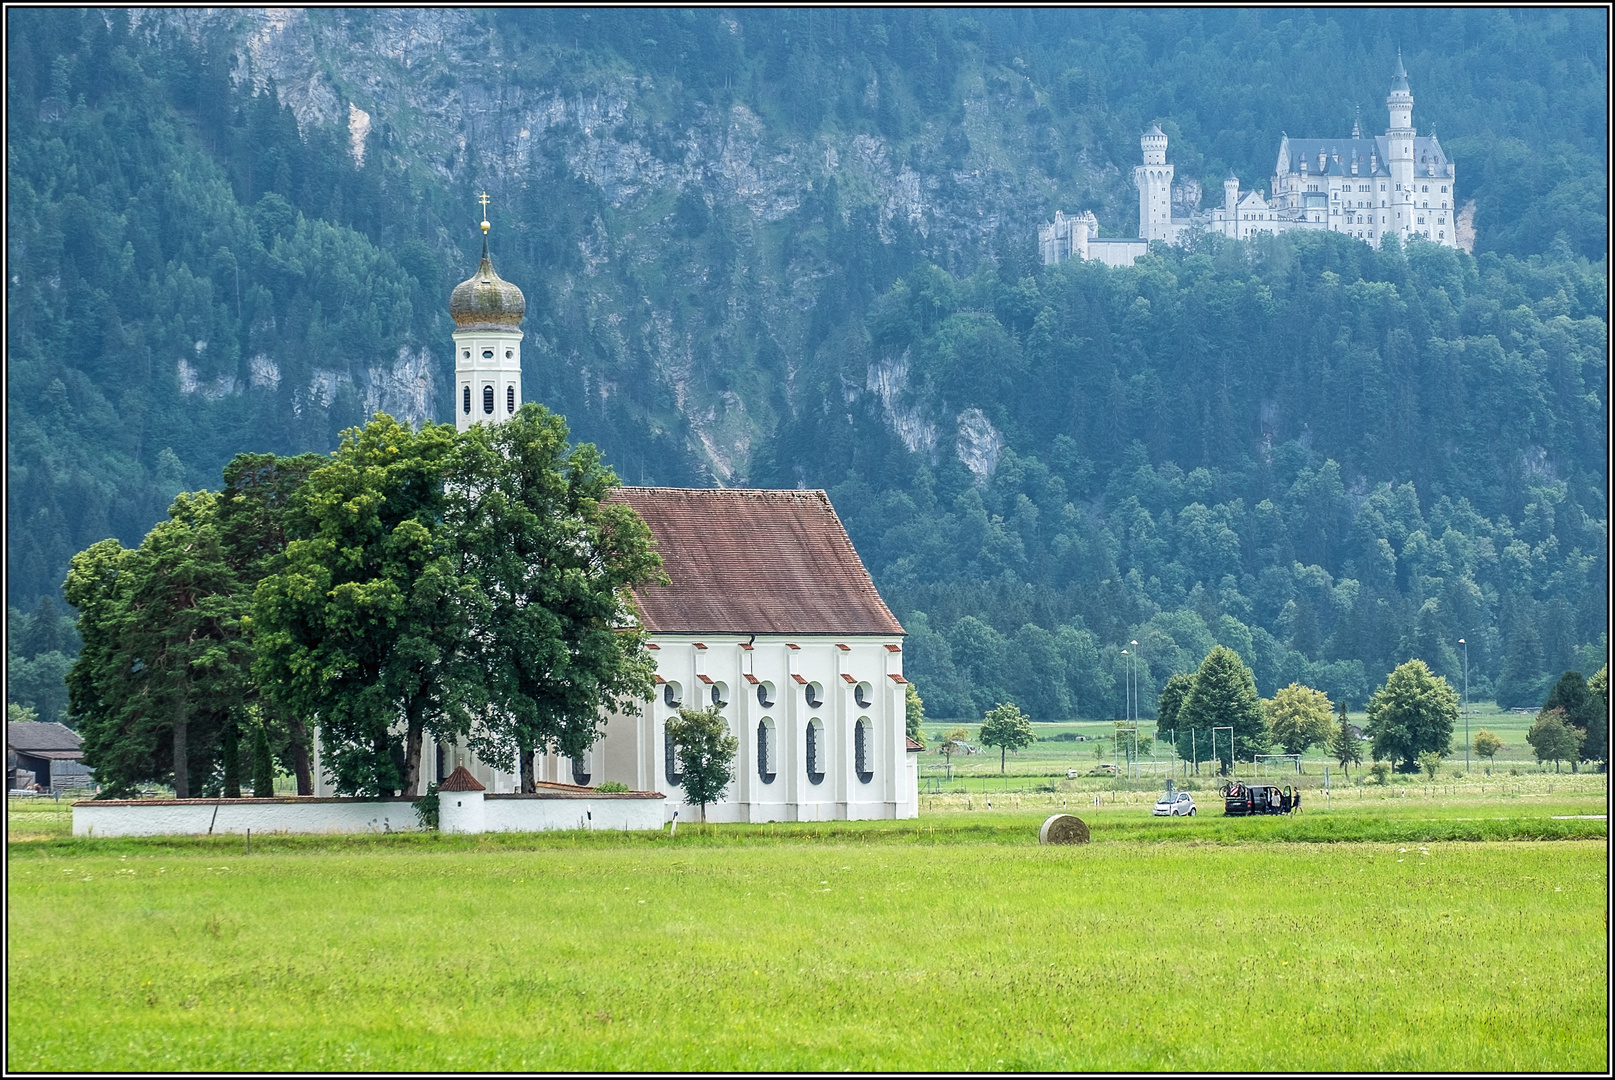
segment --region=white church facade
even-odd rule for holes
[[[1283,134],[1267,195],[1256,189],[1242,194],[1237,176],[1225,178],[1222,206],[1174,217],[1174,166],[1167,161],[1168,137],[1155,125],[1140,138],[1143,163],[1133,170],[1139,196],[1140,237],[1094,243],[1098,228],[1091,212],[1069,220],[1057,212],[1054,224],[1040,227],[1040,245],[1046,266],[1074,257],[1092,258],[1110,265],[1129,265],[1155,241],[1177,244],[1192,233],[1215,233],[1236,239],[1293,230],[1328,230],[1353,236],[1376,248],[1389,236],[1459,248],[1454,163],[1446,156],[1433,130],[1427,136],[1419,136],[1412,123],[1413,96],[1399,56],[1387,102],[1390,123],[1385,135],[1365,137],[1356,123],[1349,137],[1296,139]]]
[[[635,607],[656,665],[655,692],[636,715],[606,714],[601,738],[577,760],[549,751],[536,754],[533,773],[542,790],[580,792],[609,781],[663,796],[664,818],[690,820],[699,812],[684,802],[677,756],[665,726],[681,707],[717,707],[740,745],[725,798],[705,808],[708,821],[744,822],[911,818],[918,816],[918,745],[907,738],[903,643],[905,632],[883,602],[824,491],[623,487],[610,496],[633,507],[651,529],[669,583],[635,590]],[[479,270],[450,295],[456,355],[455,410],[459,430],[512,417],[521,405],[520,348],[525,301],[519,288],[497,276],[488,255],[486,222]],[[426,739],[419,793],[462,767],[492,795],[519,792],[520,762],[486,762],[460,744]],[[319,762],[316,738],[315,795],[333,794]]]

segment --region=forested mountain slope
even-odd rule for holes
[[[1603,11],[1122,12],[63,11],[8,11],[8,694],[52,714],[61,659],[74,645],[53,607],[70,554],[109,534],[135,543],[181,489],[212,486],[234,452],[323,450],[375,408],[415,421],[449,416],[447,290],[473,267],[479,190],[491,193],[495,261],[528,294],[526,395],[564,413],[630,483],[825,485],[912,638],[908,664],[936,713],[963,715],[1010,694],[1038,716],[1119,709],[1118,649],[1137,636],[1150,669],[1143,694],[1221,639],[1251,659],[1263,691],[1298,677],[1354,700],[1408,654],[1455,675],[1454,639],[1469,639],[1472,684],[1529,705],[1548,675],[1601,653],[1607,577],[1607,62]],[[1332,236],[1162,252],[1130,270],[1036,265],[1034,229],[1056,210],[1094,210],[1108,236],[1136,232],[1137,132],[1159,119],[1180,175],[1212,191],[1231,167],[1247,187],[1265,184],[1279,137],[1383,126],[1383,98],[1398,43],[1413,79],[1420,131],[1437,122],[1475,215],[1475,254],[1381,251]]]

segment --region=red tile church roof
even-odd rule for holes
[[[904,634],[903,629],[882,600],[823,490],[703,489],[626,487],[615,490],[609,500],[629,503],[650,526],[671,584],[635,591],[645,628],[653,633],[804,634]]]

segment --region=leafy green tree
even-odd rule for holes
[[[256,587],[265,577],[284,568],[287,546],[295,531],[304,525],[294,498],[312,471],[329,459],[311,453],[290,457],[250,453],[237,455],[224,467],[219,503],[221,538],[232,566],[237,570],[248,606]],[[278,685],[251,680],[246,698],[257,714],[254,730],[262,730],[272,750],[283,746],[287,770],[295,776],[299,795],[312,795],[314,790],[311,762],[312,733],[301,715],[285,706],[274,692]],[[250,642],[251,618],[245,622]]]
[[[252,784],[254,798],[269,798],[274,796],[274,758],[270,745],[269,736],[264,724],[260,722],[253,726],[253,775]]]
[[[1194,677],[1193,684],[1179,711],[1179,723],[1209,734],[1214,727],[1232,727],[1232,744],[1219,737],[1215,754],[1225,775],[1231,769],[1235,760],[1254,760],[1254,754],[1266,752],[1270,744],[1266,720],[1251,671],[1233,649],[1218,645],[1208,653]]]
[[[980,730],[979,739],[984,746],[998,746],[1001,751],[1001,773],[1005,771],[1007,751],[1018,750],[1034,743],[1036,736],[1029,720],[1013,702],[1004,702],[997,705],[986,714]]]
[[[8,723],[28,723],[37,722],[38,716],[32,708],[12,702],[7,704],[7,715]]]
[[[1597,701],[1596,719],[1588,728],[1582,752],[1588,755],[1588,759],[1606,763],[1609,758],[1609,730],[1608,726],[1609,710],[1607,663],[1588,681],[1589,694]]]
[[[226,558],[217,521],[217,498],[209,492],[178,495],[170,509],[170,519],[154,527],[137,550],[125,550],[114,540],[102,541],[74,557],[65,590],[69,602],[80,609],[80,631],[86,643],[68,676],[71,708],[84,742],[84,761],[96,770],[105,797],[131,792],[139,782],[169,780],[181,799],[212,772],[212,755],[190,751],[205,748],[238,709],[245,691],[246,651],[240,628],[244,606],[237,578]]]
[[[960,751],[969,738],[969,731],[963,727],[956,727],[947,731],[942,737],[939,747],[939,752],[944,756],[950,777],[951,775],[951,757]]]
[[[1182,704],[1186,699],[1193,684],[1193,675],[1180,672],[1169,677],[1158,696],[1157,715],[1157,732],[1173,732],[1174,748],[1180,758],[1190,758],[1193,752],[1190,743],[1190,737],[1186,730],[1180,730]]]
[[[1428,779],[1434,781],[1445,757],[1440,753],[1432,750],[1419,754],[1417,761],[1419,766],[1425,773]]]
[[[456,560],[462,573],[478,584],[470,618],[478,668],[487,674],[480,698],[488,703],[471,732],[472,745],[488,760],[519,759],[522,790],[534,791],[534,750],[549,745],[575,758],[599,739],[603,710],[634,714],[653,692],[655,668],[632,610],[631,588],[664,580],[648,527],[627,503],[606,501],[618,481],[591,444],[568,446],[565,420],[530,402],[503,425],[473,427],[464,437],[463,455],[449,481]]]
[[[1342,710],[1339,723],[1333,727],[1330,743],[1330,753],[1340,765],[1345,775],[1349,778],[1349,766],[1361,763],[1363,755],[1362,741],[1356,728],[1350,724]]]
[[[1581,751],[1582,738],[1576,730],[1565,722],[1565,714],[1561,708],[1541,710],[1525,737],[1539,763],[1554,761],[1557,773],[1561,762],[1576,761]]]
[[[479,599],[479,587],[456,560],[445,482],[456,465],[457,438],[452,427],[427,423],[417,433],[379,412],[367,426],[348,431],[330,461],[313,470],[293,497],[299,535],[288,544],[284,568],[266,577],[256,589],[252,617],[257,656],[253,670],[260,685],[274,685],[275,699],[300,716],[319,716],[326,765],[339,792],[374,796],[417,791],[423,738],[428,729],[442,739],[470,729],[470,711],[483,701],[483,679],[472,660],[471,615]],[[393,730],[403,720],[402,738]]]
[[[1273,699],[1263,702],[1272,736],[1287,754],[1304,754],[1313,746],[1328,743],[1335,729],[1333,722],[1334,707],[1324,692],[1293,683],[1278,690]]]
[[[911,680],[905,684],[905,719],[907,736],[917,742],[923,747],[925,743],[922,727],[924,720],[924,703],[914,684]]]
[[[1445,754],[1449,747],[1454,726],[1460,714],[1457,694],[1444,678],[1433,675],[1422,660],[1413,659],[1397,667],[1370,699],[1366,732],[1372,740],[1374,758],[1399,760],[1398,772],[1418,772],[1417,756],[1427,750]]]
[[[1487,729],[1483,728],[1475,734],[1473,741],[1473,749],[1476,756],[1486,759],[1487,763],[1487,773],[1490,774],[1492,763],[1495,756],[1505,745],[1499,737]]]
[[[1607,728],[1606,710],[1599,698],[1590,691],[1587,680],[1577,671],[1565,671],[1551,689],[1543,706],[1544,710],[1559,709],[1563,711],[1566,724],[1577,732],[1581,739],[1582,755],[1580,759],[1592,761],[1602,760]]]
[[[1370,772],[1376,783],[1382,785],[1386,784],[1392,768],[1390,763],[1383,761],[1374,761],[1370,767]]]
[[[733,778],[732,765],[739,748],[738,739],[729,733],[728,725],[715,706],[700,710],[685,708],[667,722],[667,731],[674,743],[683,777],[681,784],[686,801],[700,806],[701,819],[704,824],[706,805],[720,801]]]

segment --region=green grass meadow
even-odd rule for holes
[[[1090,846],[1039,848],[1034,836],[1055,795],[998,798],[992,810],[944,795],[917,821],[681,828],[680,834],[413,835],[255,838],[249,855],[242,837],[74,840],[40,803],[10,811],[6,1065],[11,1070],[1284,1070],[1605,1070],[1608,1066],[1607,831],[1604,777],[1585,777],[1577,791],[1380,799],[1281,819],[1156,819],[1124,798],[1075,808],[1094,828]]]

